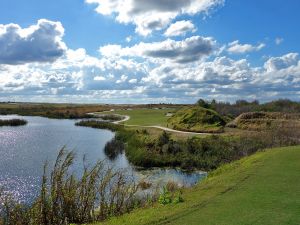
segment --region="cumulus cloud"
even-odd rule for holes
[[[296,66],[298,64],[299,60],[299,54],[297,53],[290,53],[279,57],[272,57],[268,60],[267,61],[264,66],[265,67],[267,71],[276,71],[288,68],[292,66]]]
[[[150,34],[153,30],[160,30],[166,28],[171,22],[175,18],[180,15],[194,15],[200,13],[204,13],[206,14],[212,9],[223,4],[225,0],[155,0],[85,0],[88,4],[96,4],[96,12],[105,16],[112,15],[116,15],[116,20],[121,23],[131,23],[136,25],[136,32],[142,35],[146,36]]]
[[[183,20],[184,21],[178,21],[170,25],[168,29],[165,31],[164,35],[168,37],[178,36],[182,36],[187,34],[189,32],[196,32],[196,30],[195,26],[191,21],[187,21]]]
[[[21,64],[33,62],[52,62],[63,55],[66,49],[66,45],[62,40],[64,33],[64,28],[60,22],[55,22],[43,19],[42,19],[37,22],[36,26],[35,24],[27,28],[22,28],[16,24],[8,24],[6,25],[0,24],[0,64]]]
[[[255,51],[258,51],[264,48],[265,46],[265,44],[263,43],[259,44],[256,46],[254,46],[250,44],[240,44],[238,40],[237,40],[228,44],[228,49],[226,50],[230,53],[235,54],[240,54],[247,53]]]
[[[58,26],[53,30],[61,30],[56,36],[55,41],[61,44],[63,51],[61,56],[50,60],[51,63],[35,63],[42,61],[30,60],[18,60],[13,63],[0,63],[0,100],[52,101],[61,102],[65,101],[80,102],[138,103],[153,102],[194,102],[199,98],[215,99],[227,101],[233,101],[239,98],[247,98],[268,100],[281,97],[295,99],[300,93],[300,62],[298,53],[292,53],[267,59],[263,65],[258,67],[253,67],[247,59],[233,59],[219,50],[217,42],[211,37],[195,36],[178,41],[168,39],[160,42],[146,43],[142,42],[133,46],[125,47],[118,45],[110,45],[102,46],[99,50],[102,56],[98,57],[89,55],[84,48],[74,49],[66,49],[61,40],[63,31],[57,23],[46,21],[40,21],[41,24],[25,29],[18,27],[22,32],[17,34],[18,39],[28,37],[37,30],[43,30],[45,25]],[[7,25],[0,30],[0,36],[7,32]],[[50,30],[46,29],[45,39],[51,34]],[[234,45],[245,46],[238,43]]]
[[[16,66],[8,65],[0,65],[0,88],[1,92],[0,99],[40,100],[49,101],[104,102],[132,103],[155,102],[195,102],[199,97],[210,99],[214,98],[226,101],[233,101],[239,98],[268,100],[281,97],[294,99],[299,95],[300,79],[300,62],[298,54],[292,53],[268,59],[262,67],[252,67],[247,59],[234,60],[227,56],[219,56],[213,59],[199,60],[191,64],[180,64],[169,61],[149,62],[148,57],[144,60],[133,58],[98,58],[87,55],[83,50],[78,49],[60,58],[53,64],[38,64],[34,63]]]
[[[119,45],[107,45],[100,48],[99,50],[102,56],[107,57],[124,57],[122,56],[139,57],[157,59],[163,59],[172,61],[178,63],[187,63],[196,61],[213,53],[216,46],[216,41],[212,38],[208,37],[192,36],[194,37],[187,38],[181,41],[175,41],[170,39],[160,42],[146,43],[142,42],[138,44],[131,47],[127,47],[123,48]]]

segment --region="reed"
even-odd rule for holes
[[[59,153],[49,177],[47,171],[48,165],[45,163],[41,187],[39,196],[32,205],[26,206],[18,203],[10,196],[2,190],[0,190],[0,225],[48,225],[81,224],[102,221],[110,217],[121,215],[130,211],[136,207],[140,207],[146,205],[150,196],[144,196],[140,193],[138,193],[141,189],[139,184],[132,177],[127,175],[124,171],[116,170],[106,165],[103,161],[99,161],[91,167],[84,166],[83,173],[79,176],[74,174],[71,169],[75,159],[74,153],[62,148]]]

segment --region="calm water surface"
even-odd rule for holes
[[[98,160],[105,160],[116,169],[123,168],[133,175],[138,179],[146,178],[154,182],[164,183],[171,180],[183,185],[192,185],[207,175],[201,172],[187,173],[180,170],[172,169],[156,169],[140,171],[137,170],[129,164],[125,154],[119,155],[116,159],[112,161],[107,158],[104,152],[104,145],[114,137],[114,133],[110,131],[83,127],[78,127],[73,124],[77,121],[71,120],[65,120],[49,119],[40,117],[12,116],[0,116],[0,119],[20,118],[28,121],[27,126],[13,127],[0,127],[0,185],[5,187],[16,196],[19,200],[27,202],[35,198],[38,192],[40,184],[40,179],[44,162],[48,161],[50,165],[53,164],[59,150],[64,146],[69,150],[75,150],[77,159],[73,169],[79,174],[82,170],[82,158],[85,154],[88,163],[92,164]]]

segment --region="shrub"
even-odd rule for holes
[[[172,203],[172,198],[171,194],[167,189],[166,187],[163,187],[162,193],[160,195],[158,201],[160,204],[165,205]]]

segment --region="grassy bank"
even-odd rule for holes
[[[145,209],[139,209],[134,212],[101,224],[112,225],[153,225],[157,224],[188,225],[196,225],[200,224],[209,225],[218,224],[227,225],[256,224],[267,225],[300,224],[299,209],[300,211],[300,194],[299,190],[300,182],[300,176],[299,172],[300,168],[299,160],[300,156],[300,146],[275,149],[271,149],[251,156],[227,165],[223,166],[210,174],[209,178],[195,187],[184,191],[183,196],[184,202],[176,205],[172,205],[163,206],[158,204],[153,207]]]
[[[19,126],[26,125],[27,123],[27,121],[26,120],[18,119],[11,119],[7,120],[0,120],[0,127],[3,126]]]
[[[124,143],[126,156],[131,163],[135,165],[147,168],[152,167],[180,167],[184,169],[200,169],[206,171],[212,170],[224,164],[252,154],[260,150],[270,147],[295,145],[300,143],[299,139],[290,134],[296,134],[296,131],[290,130],[283,132],[283,130],[276,130],[265,133],[262,132],[249,135],[231,136],[212,135],[204,137],[196,137],[174,140],[170,134],[162,131],[156,136],[149,134],[147,130],[130,128],[119,125],[103,122],[90,120],[92,121],[82,121],[76,124],[76,125],[102,129],[108,129],[116,132],[116,136],[109,146],[112,151],[121,147],[120,142]],[[115,152],[106,151],[107,155],[115,156]]]

